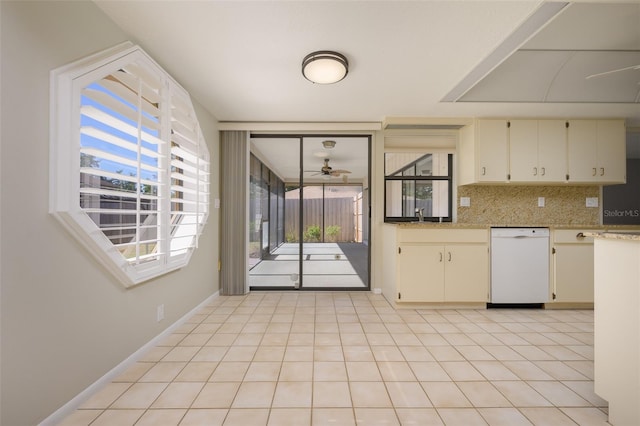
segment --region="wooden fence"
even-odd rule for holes
[[[308,231],[310,226],[318,226],[320,230],[320,240],[308,239],[306,241],[333,242],[357,242],[359,232],[357,232],[358,219],[357,212],[357,205],[361,200],[356,200],[352,197],[347,198],[315,198],[303,200],[303,220],[304,232]],[[285,242],[299,242],[299,227],[300,199],[285,199]],[[335,235],[331,235],[329,227],[338,226],[340,231]],[[324,213],[323,210],[323,200],[324,202]]]

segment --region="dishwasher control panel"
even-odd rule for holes
[[[523,237],[543,237],[549,238],[550,234],[549,228],[543,228],[513,227],[500,227],[498,228],[491,228],[491,236],[494,237]]]

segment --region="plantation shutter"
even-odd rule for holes
[[[208,153],[200,149],[203,143],[197,118],[190,102],[185,102],[184,96],[189,96],[176,91],[171,96],[171,152],[170,167],[171,191],[170,247],[169,256],[178,256],[196,247],[197,241],[208,213],[209,199],[209,162]]]
[[[208,217],[209,207],[210,157],[189,94],[139,47],[125,43],[51,71],[52,87],[51,108],[52,116],[50,211],[126,288],[187,265]]]
[[[161,138],[161,80],[142,67],[133,63],[106,76],[82,89],[80,112],[80,206],[113,245],[112,249],[118,251],[130,265],[156,260],[162,255],[160,248],[159,213],[162,171],[159,164],[159,158],[165,143]]]

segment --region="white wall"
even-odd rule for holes
[[[127,290],[106,271],[48,214],[49,70],[126,40],[127,36],[91,2],[13,2],[1,1],[1,150],[0,181],[2,185],[0,290],[1,338],[1,424],[15,426],[37,424],[208,297],[218,291],[218,211],[213,209],[198,248],[188,267]],[[212,198],[218,198],[218,140],[217,121],[196,104],[198,116],[213,159]],[[165,304],[165,321],[156,322],[156,306]]]

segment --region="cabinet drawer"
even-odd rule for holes
[[[581,244],[579,243],[588,244],[593,244],[593,237],[579,237],[586,232],[602,232],[602,230],[595,230],[591,229],[587,230],[583,229],[567,229],[565,230],[555,230],[553,234],[553,239],[554,243],[564,243]]]
[[[489,243],[489,237],[488,229],[400,229],[398,233],[398,242],[401,243]]]

